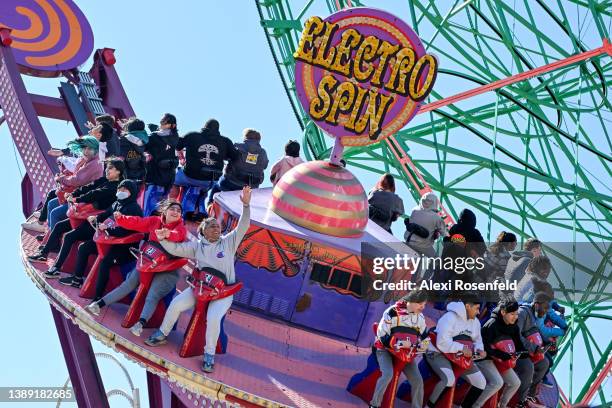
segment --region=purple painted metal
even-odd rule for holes
[[[61,312],[50,306],[62,348],[77,402],[79,408],[109,408],[108,402],[91,343],[89,337],[74,324],[63,316]]]
[[[0,26],[5,26],[12,29],[12,47],[21,72],[42,77],[52,77],[60,75],[62,70],[67,70],[76,68],[87,60],[91,54],[94,44],[92,30],[85,16],[72,0],[52,1],[43,2],[32,0],[3,0],[0,4]]]
[[[70,121],[71,118],[66,108],[66,104],[62,99],[43,95],[33,94],[29,94],[31,101],[38,116],[59,120]]]
[[[10,131],[21,157],[31,182],[22,184],[32,189],[23,195],[24,203],[24,214],[29,215],[49,189],[54,187],[54,175],[57,171],[57,163],[45,153],[51,148],[49,142],[36,113],[32,101],[27,92],[16,63],[11,48],[0,45],[0,104],[4,112]]]
[[[98,49],[94,54],[94,62],[89,74],[98,86],[100,90],[100,94],[107,113],[111,114],[117,118],[125,118],[136,116],[115,69],[113,65],[109,65],[105,63],[103,56],[104,49]]]

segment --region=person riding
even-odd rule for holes
[[[506,408],[514,395],[520,387],[521,382],[514,370],[510,368],[501,373],[499,371],[494,363],[493,358],[505,361],[518,357],[495,347],[496,342],[505,337],[509,338],[514,344],[515,353],[520,353],[525,351],[516,322],[518,318],[519,303],[511,300],[504,300],[494,309],[489,319],[483,326],[481,332],[484,347],[487,354],[486,358],[476,363],[486,380],[486,386],[482,393],[472,406],[476,408],[482,407],[487,401],[505,385],[502,393],[498,398],[499,403],[498,408]]]
[[[517,239],[515,234],[504,231],[503,230],[498,236],[495,243],[490,246],[485,253],[484,258],[486,277],[486,281],[492,282],[497,279],[503,279],[508,262],[511,256],[511,252],[514,251],[517,245]]]
[[[524,277],[528,265],[531,260],[532,259],[537,256],[542,255],[542,244],[537,238],[528,238],[523,245],[523,250],[514,251],[507,264],[504,274],[505,279],[511,282],[515,281],[518,282]]]
[[[61,204],[57,195],[58,190],[70,190],[88,184],[101,177],[103,173],[103,166],[98,160],[98,155],[99,143],[93,136],[84,136],[86,137],[69,142],[68,146],[71,152],[79,157],[72,172],[66,170],[56,176],[55,180],[59,185],[58,189],[55,189],[48,192],[44,203],[38,216],[38,220],[32,220],[23,224],[23,228],[43,233],[46,230],[44,224],[48,220],[50,231],[54,227],[56,223],[66,218],[67,204]]]
[[[137,182],[125,179],[119,183],[116,193],[116,201],[100,215],[88,217],[88,223],[92,227],[96,226],[98,230],[102,231],[111,237],[125,237],[133,232],[117,225],[108,229],[104,221],[115,214],[142,216],[142,210],[137,202],[138,187]],[[111,268],[115,265],[122,265],[133,260],[129,249],[136,244],[117,244],[111,246],[100,262],[99,266],[94,299],[100,299],[103,294],[109,279]],[[98,250],[92,234],[91,238],[79,245],[77,259],[74,273],[58,280],[62,284],[79,288],[83,285],[83,276],[89,255],[97,254]]]
[[[542,345],[537,342],[532,340],[536,331],[539,336],[538,320],[543,318],[547,315],[549,308],[550,297],[542,292],[537,292],[532,303],[524,304],[520,305],[517,323],[521,338],[521,342],[531,355],[535,355],[544,352]],[[518,360],[515,369],[516,373],[521,380],[521,384],[517,392],[519,404],[518,408],[527,407],[537,408],[546,407],[538,402],[536,395],[537,387],[544,377],[549,367],[549,362],[546,358],[542,358],[535,363],[529,358]]]
[[[404,236],[407,245],[418,253],[430,257],[435,257],[436,253],[434,246],[434,242],[441,236],[445,236],[447,230],[445,222],[438,213],[438,209],[440,205],[438,198],[434,192],[429,192],[422,195],[418,206],[413,209],[408,219],[408,223],[405,222],[407,230]],[[424,230],[420,236],[417,228],[412,228],[409,224],[414,224],[419,226]]]
[[[238,153],[236,157],[230,160],[225,168],[224,173],[210,190],[208,195],[207,206],[212,203],[214,195],[220,191],[232,191],[241,190],[245,185],[256,189],[264,180],[264,171],[267,167],[269,163],[266,151],[260,146],[261,134],[256,130],[248,128],[243,131],[244,139],[242,143],[237,143],[234,145]]]
[[[429,406],[434,406],[444,391],[448,388],[454,387],[456,380],[451,363],[444,354],[462,353],[464,357],[469,358],[473,356],[479,358],[485,358],[486,354],[481,336],[481,325],[477,317],[479,313],[480,305],[478,297],[472,293],[465,293],[460,296],[461,300],[448,303],[446,313],[438,320],[435,331],[436,335],[436,342],[429,345],[429,352],[425,357],[428,363],[440,380],[435,386],[429,398]],[[460,376],[472,385],[461,406],[466,408],[471,407],[485,388],[486,380],[477,365],[473,365]],[[473,342],[473,348],[454,339],[461,335],[467,335]]]
[[[145,151],[149,153],[151,157],[147,162],[146,183],[164,187],[167,191],[174,182],[175,174],[178,163],[178,159],[176,155],[176,150],[179,140],[176,117],[169,113],[165,113],[160,120],[160,126],[158,130],[151,133],[149,140],[145,147]]]
[[[250,213],[251,187],[245,186],[240,197],[243,204],[243,211],[234,230],[223,236],[218,221],[214,218],[207,218],[199,226],[199,241],[179,243],[169,241],[170,231],[166,229],[155,230],[163,248],[172,255],[196,260],[197,268],[213,268],[223,275],[227,284],[232,284],[236,281],[234,261],[237,249],[248,229],[250,224]],[[202,366],[203,371],[211,373],[214,369],[214,358],[216,347],[220,332],[221,321],[232,304],[233,296],[230,296],[212,301],[208,305],[205,341],[204,360]],[[196,299],[190,286],[178,296],[174,298],[167,311],[160,328],[144,342],[152,347],[166,343],[166,338],[177,320],[181,312],[194,307]]]
[[[404,214],[404,207],[402,199],[395,193],[395,181],[393,176],[388,173],[384,173],[368,195],[369,213],[369,219],[388,232],[392,234],[391,227],[392,223],[396,221],[400,215]]]
[[[177,169],[174,185],[186,187],[197,187],[201,188],[199,201],[205,199],[208,192],[222,175],[225,161],[233,160],[238,157],[238,152],[233,143],[230,139],[220,134],[219,129],[219,122],[215,119],[209,119],[200,132],[190,132],[179,138],[176,149],[181,157],[185,149],[183,166]]]
[[[116,199],[116,191],[125,174],[125,165],[121,159],[111,158],[106,161],[105,175],[91,183],[81,187],[66,195],[66,200],[70,203],[77,204],[92,204],[96,210],[103,210],[109,207]],[[56,278],[60,275],[59,270],[68,256],[72,245],[77,241],[88,240],[92,238],[95,231],[87,222],[73,229],[68,218],[57,223],[51,231],[46,244],[42,246],[36,254],[27,258],[35,261],[46,261],[48,253],[60,249],[54,264],[44,275],[48,278]]]
[[[294,167],[304,162],[300,157],[300,143],[294,140],[289,140],[285,146],[285,156],[283,157],[273,164],[270,174],[270,180],[274,186],[278,183],[284,174]]]
[[[141,181],[145,180],[146,174],[145,145],[148,143],[149,137],[145,129],[145,123],[136,117],[132,117],[125,122],[123,126],[123,132],[119,139],[120,155],[125,162],[126,168],[126,178],[136,181]]]
[[[384,394],[393,376],[393,358],[388,349],[392,347],[390,343],[394,334],[406,328],[413,328],[419,335],[419,341],[427,338],[427,328],[424,315],[422,313],[427,300],[427,293],[423,291],[412,291],[394,304],[386,309],[378,325],[374,346],[381,374],[377,382],[370,404],[370,408],[376,408],[380,407]],[[416,360],[405,366],[403,371],[411,386],[411,406],[415,408],[421,408],[423,399],[423,381]],[[424,342],[419,345],[418,351],[425,351],[428,342]]]
[[[159,242],[154,230],[165,229],[170,231],[166,240],[177,243],[185,241],[187,237],[187,231],[181,218],[182,208],[179,202],[169,199],[159,204],[159,210],[161,215],[145,217],[123,215],[115,213],[114,218],[117,225],[128,230],[147,233],[151,242]],[[170,270],[161,272],[156,272],[146,297],[144,306],[139,319],[129,330],[136,336],[140,336],[144,326],[153,314],[159,301],[174,289],[179,278],[179,270]],[[128,275],[123,283],[100,299],[87,306],[86,310],[95,315],[99,315],[100,309],[119,301],[137,288],[140,283],[140,273],[135,267]]]

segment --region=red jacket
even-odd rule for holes
[[[182,242],[186,240],[187,236],[187,231],[183,223],[182,219],[170,224],[166,224],[162,221],[163,216],[152,216],[146,217],[132,216],[128,216],[120,214],[115,219],[117,225],[126,229],[149,234],[149,240],[152,241],[159,242],[159,241],[155,232],[156,229],[166,228],[170,230],[170,234],[167,240],[174,242]]]

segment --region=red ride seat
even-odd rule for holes
[[[137,261],[137,270],[140,274],[140,282],[135,295],[125,316],[122,322],[122,327],[131,327],[138,321],[142,312],[148,292],[156,273],[170,271],[182,268],[187,264],[188,259],[175,257],[169,254],[163,249],[159,243],[147,241],[139,249],[134,251]],[[162,298],[158,304],[153,315],[147,322],[146,327],[157,327],[161,324],[166,308]]]
[[[194,269],[188,283],[192,288],[196,301],[195,307],[185,333],[184,340],[179,351],[180,358],[190,357],[203,354],[203,350],[205,345],[206,319],[208,306],[211,301],[227,297],[237,293],[243,286],[242,282],[231,284],[225,283],[225,276],[220,272],[212,268],[205,268],[201,269]],[[219,341],[217,346],[217,353],[221,352],[221,346]]]
[[[109,250],[112,245],[129,244],[135,243],[140,241],[145,238],[143,233],[135,233],[121,237],[113,237],[97,229],[94,238],[98,253],[97,257],[84,282],[79,295],[85,298],[93,298],[95,295],[95,289],[100,263]],[[108,284],[107,282],[105,293],[109,292],[121,284],[124,280],[121,274],[119,266],[113,266],[110,271]],[[111,229],[115,224],[114,219],[110,216],[104,223]]]

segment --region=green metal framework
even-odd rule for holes
[[[566,246],[547,244],[546,252],[553,260],[558,299],[571,309],[571,330],[564,338],[555,363],[555,373],[567,392],[566,401],[579,402],[596,387],[596,396],[602,404],[612,403],[612,396],[604,392],[605,382],[598,383],[612,356],[612,340],[596,331],[612,321],[612,264],[610,258],[612,191],[611,175],[612,145],[609,130],[612,119],[608,85],[612,71],[610,55],[602,54],[588,60],[418,115],[414,120],[387,142],[361,148],[347,148],[343,156],[352,169],[374,174],[391,173],[403,183],[416,202],[421,192],[430,188],[438,193],[450,216],[456,219],[459,210],[468,206],[487,221],[485,233],[490,242],[500,230],[513,231],[523,239],[534,235],[544,242],[565,242]],[[600,47],[609,34],[612,17],[612,3],[608,0],[446,0],[373,1],[368,5],[389,10],[411,24],[424,42],[426,49],[440,58],[440,71],[430,102]],[[304,131],[305,152],[308,159],[323,159],[329,157],[334,142],[322,134],[302,109],[295,94],[293,53],[298,42],[305,19],[313,15],[325,16],[342,8],[366,5],[362,1],[339,0],[256,0],[262,26],[297,120]],[[587,260],[581,253],[588,250],[590,254]],[[576,360],[584,365],[577,371]]]

